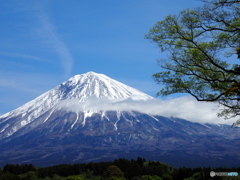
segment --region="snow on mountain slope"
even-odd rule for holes
[[[181,159],[187,160],[190,164],[197,159],[199,163],[204,162],[204,166],[209,165],[206,161],[215,157],[214,164],[220,163],[234,165],[240,159],[238,151],[240,144],[239,135],[239,131],[234,131],[230,126],[224,125],[204,125],[173,117],[169,118],[152,113],[155,107],[155,112],[159,113],[164,108],[170,108],[165,103],[164,106],[158,106],[159,101],[150,96],[101,74],[90,72],[88,73],[74,76],[67,81],[26,104],[0,117],[0,166],[9,163],[35,163],[39,165],[45,165],[67,163],[81,161],[107,160],[108,158],[141,156],[146,157],[151,157],[155,160],[164,158],[171,161],[165,162],[180,162],[181,165],[185,165]],[[194,160],[188,160],[190,156]],[[166,116],[166,112],[161,114]]]
[[[49,115],[40,123],[43,123],[48,120],[52,113],[61,109],[65,108],[65,110],[72,111],[78,113],[78,111],[83,111],[85,114],[85,119],[96,111],[105,110],[106,106],[111,107],[113,103],[122,102],[127,100],[136,101],[142,101],[154,99],[154,98],[150,96],[124,84],[110,78],[102,74],[91,72],[79,75],[76,75],[63,83],[33,100],[18,108],[4,115],[0,116],[0,139],[10,136],[23,127],[32,122],[49,111]],[[116,103],[114,108],[117,109]],[[123,105],[121,109],[125,109]]]
[[[148,100],[154,98],[150,96],[135,89],[117,81],[110,78],[102,74],[91,72],[79,75],[76,75],[63,83],[33,100],[20,107],[19,108],[1,116],[0,117],[1,118],[9,117],[13,116],[17,114],[21,114],[24,116],[30,113],[32,114],[32,117],[36,118],[46,110],[53,107],[60,102],[66,100],[74,99],[76,100],[71,102],[83,102],[92,101],[93,104],[97,97],[98,98],[107,99],[113,101],[111,102],[126,100],[126,99],[139,100]]]
[[[110,99],[124,99],[131,98],[139,100],[140,99],[151,99],[152,97],[126,85],[121,83],[106,76],[102,74],[98,74],[93,72],[89,72],[81,75],[77,75],[71,78],[67,81],[61,84],[59,88],[65,95],[64,97],[67,98],[79,98],[80,101],[85,101],[88,97],[95,96],[99,98],[106,97]]]

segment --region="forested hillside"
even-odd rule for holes
[[[240,172],[240,168],[231,169],[227,168],[217,168],[213,169],[209,168],[187,168],[189,167],[175,168],[170,166],[164,163],[157,161],[147,161],[144,159],[139,157],[135,160],[129,160],[121,158],[116,160],[112,162],[94,162],[86,164],[64,164],[48,167],[35,167],[31,164],[16,165],[12,164],[6,164],[0,171],[0,180],[176,180],[192,180],[199,179],[203,180],[212,179],[229,179],[229,177],[210,177],[210,171],[219,172]],[[240,177],[231,177],[231,179],[238,178]]]

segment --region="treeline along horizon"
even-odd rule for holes
[[[224,179],[227,177],[210,177],[210,171],[221,172],[240,172],[240,168],[225,168],[221,167],[217,168],[204,167],[194,168],[187,167],[175,168],[167,164],[157,161],[147,161],[139,156],[136,160],[133,159],[131,160],[120,158],[113,161],[103,162],[80,163],[76,164],[63,164],[47,167],[36,167],[31,164],[6,164],[0,171],[0,180],[67,180],[119,180],[117,179],[126,180],[182,180],[189,180],[200,179],[204,180],[213,179]]]

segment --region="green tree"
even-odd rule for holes
[[[47,176],[47,177],[40,179],[39,178],[36,180],[53,180],[53,178],[51,178]]]
[[[108,167],[106,171],[106,172],[109,177],[113,176],[118,177],[123,177],[124,175],[124,174],[120,169],[120,168],[115,165],[112,165]]]
[[[65,179],[68,180],[84,180],[84,179],[77,175],[72,175],[70,176],[69,176]]]
[[[184,180],[199,180],[197,179],[201,180],[199,179],[205,179],[204,174],[201,172],[198,172],[194,173],[191,177],[187,178],[184,178]]]
[[[0,177],[0,180],[20,180],[20,178],[16,175],[11,174],[8,172],[4,173],[2,173]]]
[[[25,173],[21,179],[24,180],[37,180],[38,178],[38,177],[36,173],[37,172],[31,171],[27,172],[26,175]]]
[[[60,176],[56,174],[54,174],[52,180],[65,180],[65,178]]]
[[[162,180],[162,178],[158,177],[160,176],[154,175],[155,176],[147,175],[143,175],[140,180]]]
[[[146,37],[156,43],[160,47],[161,51],[166,53],[166,59],[160,59],[159,63],[161,71],[153,75],[156,82],[165,85],[157,94],[165,96],[176,93],[187,93],[195,97],[198,101],[215,102],[220,103],[221,111],[218,115],[228,119],[240,115],[240,107],[239,103],[240,97],[240,67],[239,63],[240,53],[240,0],[201,0],[204,2],[203,6],[191,9],[182,10],[178,15],[169,15],[162,21],[157,22],[150,30]],[[237,125],[240,121],[238,121],[234,124]]]
[[[168,174],[164,174],[162,177],[163,180],[173,180],[173,177],[172,176]]]

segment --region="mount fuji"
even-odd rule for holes
[[[227,125],[219,125],[195,123],[182,119],[173,117],[169,118],[162,115],[151,114],[140,110],[149,108],[145,105],[155,101],[153,97],[101,74],[89,72],[88,73],[77,75],[64,82],[58,86],[20,107],[6,114],[0,116],[0,166],[10,163],[32,163],[38,166],[48,166],[63,163],[75,163],[112,160],[118,158],[136,158],[139,156],[151,160],[159,160],[170,164],[174,166],[238,166],[240,158],[239,152],[240,142],[240,132]]]

